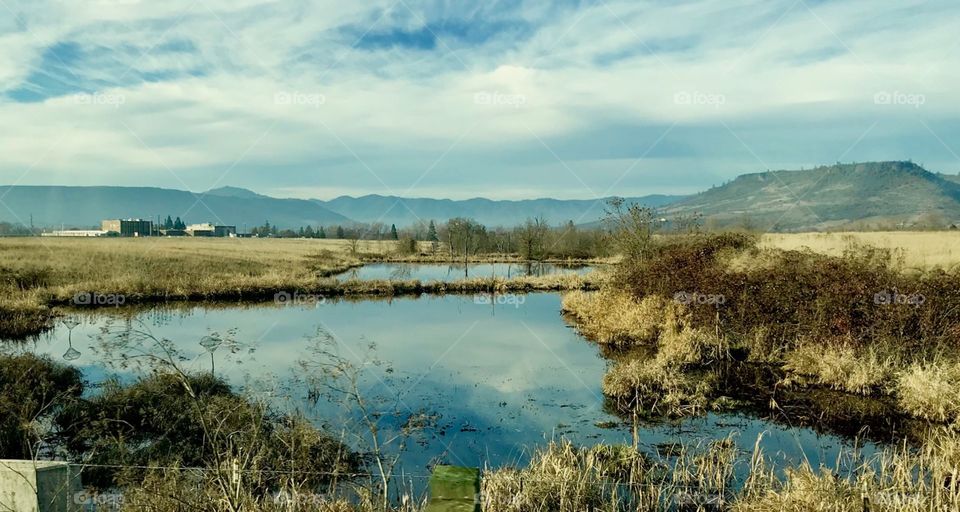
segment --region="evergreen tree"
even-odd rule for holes
[[[173,225],[174,229],[181,230],[185,229],[186,227],[185,223],[179,218],[181,217],[177,217]]]
[[[427,237],[428,241],[435,242],[439,241],[439,240],[435,224],[432,219],[429,223]]]
[[[326,234],[324,229],[323,226],[319,226],[319,230],[317,236],[321,239],[326,239]]]
[[[305,231],[303,227],[301,226],[299,229],[298,236],[301,238],[305,237]]]
[[[343,226],[337,226],[336,233],[336,238],[339,239],[344,239],[345,237],[345,233],[342,227]]]
[[[313,238],[315,237],[315,233],[312,227],[313,226],[307,226],[307,227],[303,229],[303,236],[307,238]]]
[[[163,228],[166,229],[173,229],[174,227],[174,222],[170,216],[168,215],[165,220],[163,224]]]
[[[398,240],[399,238],[397,229],[394,223],[391,226],[391,236],[392,240]]]

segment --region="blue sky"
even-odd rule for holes
[[[749,172],[849,161],[912,159],[937,172],[960,173],[960,98],[955,91],[960,79],[960,6],[954,1],[823,0],[541,1],[460,2],[395,0],[357,2],[228,0],[0,0],[0,184],[144,185],[197,190],[233,184],[275,196],[324,198],[372,193],[422,197],[565,198],[693,192]]]

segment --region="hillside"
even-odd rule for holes
[[[267,221],[281,228],[373,222],[408,226],[420,220],[442,222],[454,217],[471,217],[488,226],[514,226],[539,215],[555,225],[571,220],[580,225],[595,225],[604,214],[605,200],[571,200],[541,199],[508,201],[479,198],[464,200],[408,198],[374,195],[358,197],[343,196],[329,201],[273,198],[237,187],[222,187],[202,194],[159,188],[29,186],[0,187],[0,220],[28,224],[32,214],[35,226],[97,227],[104,218],[181,216],[185,222],[221,222],[249,228]],[[660,208],[665,216],[700,212],[712,226],[748,225],[756,230],[783,231],[875,228],[918,225],[927,222],[941,225],[960,222],[960,176],[933,173],[911,162],[876,162],[834,165],[796,171],[783,170],[741,175],[728,183],[688,197],[655,195],[627,199],[632,202]]]
[[[235,225],[239,228],[261,225],[267,220],[281,228],[309,225],[349,223],[348,219],[312,201],[292,199],[277,199],[259,195],[239,197],[233,195],[197,194],[185,191],[157,188],[123,187],[4,186],[0,186],[0,196],[6,208],[0,209],[0,220],[28,224],[31,215],[36,226],[65,226],[78,228],[99,226],[102,219],[138,217],[148,219],[167,216],[180,217],[187,223],[211,222]]]
[[[513,226],[523,223],[526,219],[541,216],[553,225],[571,220],[578,224],[586,224],[600,219],[604,214],[605,200],[574,200],[540,199],[508,201],[479,198],[464,200],[413,198],[399,198],[390,196],[368,195],[360,197],[343,196],[329,201],[316,201],[333,211],[360,222],[381,222],[407,226],[422,219],[442,222],[455,217],[469,217],[489,226]],[[682,198],[682,196],[651,195],[627,200],[649,206],[660,207]]]
[[[727,184],[713,188],[670,205],[664,212],[671,214],[700,212],[715,225],[748,223],[753,227],[775,231],[798,231],[902,223],[912,224],[934,216],[953,222],[960,220],[960,185],[910,162],[875,162],[859,164],[844,164],[799,171],[773,171],[742,175]]]

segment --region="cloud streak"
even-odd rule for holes
[[[2,2],[0,10],[10,12],[0,24],[0,183],[17,181],[34,184],[136,184],[205,190],[217,182],[299,197],[403,191],[417,182],[410,195],[456,197],[591,197],[589,190],[608,190],[624,195],[693,191],[748,171],[850,160],[912,158],[937,171],[956,172],[960,164],[947,144],[960,133],[960,102],[955,93],[960,42],[952,22],[960,12],[955,2],[831,1],[504,1],[465,6],[460,2],[392,0],[343,5],[337,2],[68,0]],[[427,177],[416,180],[447,151]]]

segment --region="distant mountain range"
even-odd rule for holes
[[[666,215],[698,212],[717,225],[745,223],[764,230],[783,231],[816,230],[889,226],[902,223],[908,225],[935,218],[943,222],[960,222],[960,176],[931,173],[915,163],[894,161],[835,165],[797,171],[772,171],[742,175],[728,183],[675,202],[663,210]]]
[[[213,193],[201,194],[177,190],[157,188],[123,187],[7,186],[0,186],[0,220],[28,224],[32,215],[34,226],[92,227],[100,225],[101,220],[123,218],[163,219],[168,215],[181,218],[188,223],[210,222],[220,224],[235,225],[242,230],[244,226],[250,227],[262,225],[266,220],[281,227],[347,224],[350,220],[314,201],[295,199],[278,199],[254,194],[243,197]]]
[[[485,225],[492,226],[512,226],[520,224],[527,219],[539,216],[554,224],[571,221],[579,225],[598,220],[604,216],[608,198],[593,200],[560,200],[556,199],[506,200],[494,200],[479,198],[460,200],[413,198],[403,198],[388,196],[368,195],[360,197],[343,196],[329,201],[316,201],[327,208],[359,222],[379,222],[409,225],[421,220],[428,221],[432,219],[442,221],[456,217],[472,218]],[[653,207],[661,207],[679,199],[684,196],[650,195],[626,200]]]
[[[212,222],[234,225],[241,229],[261,225],[266,221],[281,228],[377,222],[407,226],[420,220],[442,222],[454,217],[469,217],[489,226],[512,226],[539,215],[555,225],[569,221],[584,225],[595,225],[604,216],[605,200],[572,200],[542,199],[503,201],[486,199],[450,200],[369,195],[360,197],[343,196],[328,201],[272,198],[243,188],[224,187],[200,193],[158,188],[31,186],[0,186],[0,220],[28,224],[31,214],[35,226],[97,227],[102,219],[138,217],[150,219],[181,216],[186,223]],[[911,162],[872,162],[857,164],[841,164],[796,171],[781,170],[741,175],[732,181],[692,196],[649,195],[626,200],[660,209],[664,216],[699,213],[715,226],[742,224],[773,231],[791,231],[910,225],[928,218],[942,222],[960,222],[960,176],[933,173]]]
[[[564,200],[546,199],[511,201],[495,201],[487,199],[453,200],[417,199],[370,195],[357,198],[343,196],[330,201],[274,198],[238,187],[223,187],[200,193],[160,188],[128,187],[0,186],[0,218],[5,221],[27,224],[32,220],[35,226],[56,227],[63,226],[79,228],[99,226],[102,219],[121,218],[163,219],[168,215],[181,218],[188,223],[210,222],[220,224],[236,225],[241,231],[268,222],[280,228],[323,225],[327,226],[377,222],[407,226],[420,220],[442,222],[455,217],[470,217],[489,226],[513,226],[535,216],[542,216],[552,223],[572,221],[582,223],[598,220],[604,215],[605,200]],[[655,196],[629,199],[650,206],[660,207],[681,196]]]

